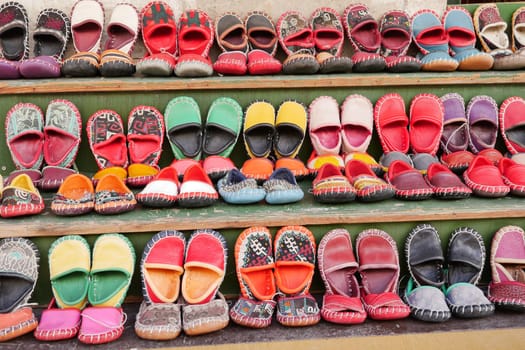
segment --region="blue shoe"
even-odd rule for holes
[[[266,195],[266,191],[261,187],[257,185],[257,180],[250,178],[248,178],[237,169],[235,168],[226,173],[228,174],[219,180],[217,184],[218,192],[225,202],[232,204],[245,204],[256,203],[264,199]]]
[[[304,197],[304,193],[300,187],[299,187],[293,174],[288,168],[279,168],[273,172],[268,180],[264,182],[263,186],[267,193],[265,199],[268,204],[282,204],[291,203],[299,201]]]

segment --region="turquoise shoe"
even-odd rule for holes
[[[247,204],[260,202],[265,198],[266,192],[263,188],[257,185],[257,181],[252,178],[248,178],[237,169],[232,169],[227,174],[227,175],[220,179],[217,184],[219,194],[225,202],[232,204]]]

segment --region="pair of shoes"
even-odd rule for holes
[[[144,75],[155,76],[169,76],[173,74],[180,77],[202,77],[212,75],[213,69],[209,56],[209,52],[214,40],[214,30],[212,21],[206,12],[198,9],[189,9],[182,12],[177,25],[175,22],[173,10],[165,1],[151,1],[141,10],[142,35],[148,54],[137,65],[137,72]]]
[[[86,77],[100,75],[107,77],[132,76],[135,72],[135,65],[131,56],[137,39],[140,26],[138,11],[134,6],[128,3],[119,3],[113,8],[111,16],[107,26],[107,39],[103,47],[102,55],[100,55],[105,16],[103,4],[97,0],[79,0],[73,5],[71,16],[71,29],[74,47],[76,52],[73,56],[65,60],[62,66],[62,72],[63,76],[80,77]]]
[[[243,130],[245,148],[250,158],[242,165],[242,171],[246,176],[260,180],[267,180],[274,169],[273,162],[267,159],[273,151],[276,158],[275,168],[288,167],[298,179],[306,176],[309,172],[301,161],[296,158],[305,139],[308,115],[304,106],[299,102],[288,100],[281,103],[276,113],[273,105],[265,101],[257,101],[250,104],[245,111]]]
[[[497,198],[506,196],[511,190],[513,194],[523,196],[523,181],[521,177],[524,173],[523,166],[508,158],[501,158],[497,163],[482,155],[478,154],[471,162],[467,170],[462,174],[466,185],[471,188],[474,194],[481,197]]]
[[[179,206],[187,208],[202,207],[211,205],[217,201],[219,196],[213,185],[211,180],[201,165],[197,163],[186,168],[183,175],[182,184],[179,183],[179,177],[177,169],[172,166],[165,167],[157,174],[153,180],[149,182],[141,192],[136,195],[137,200],[143,205],[153,207],[169,207],[173,206],[178,202]]]
[[[34,48],[34,57],[29,59],[29,22],[26,9],[21,3],[10,1],[3,3],[0,7],[0,40],[2,44],[2,58],[0,62],[0,75],[1,79],[30,78],[50,78],[59,77],[61,73],[61,63],[70,34],[70,21],[67,15],[60,10],[53,8],[47,8],[41,11],[36,20],[36,27],[33,32]]]
[[[29,304],[29,300],[35,288],[38,277],[40,254],[37,246],[30,240],[23,238],[5,238],[0,241],[0,275],[3,281],[2,290],[2,297],[0,300],[0,342],[4,342],[33,331],[37,326],[38,322]]]
[[[417,12],[412,16],[413,38],[421,53],[422,70],[427,71],[452,71],[459,70],[480,71],[492,69],[494,62],[494,58],[489,54],[480,52],[476,47],[476,35],[473,20],[469,12],[464,8],[457,6],[453,6],[448,8],[440,19],[437,13],[428,9],[424,9]]]
[[[260,187],[256,179],[246,176],[243,172],[236,169],[231,170],[219,181],[217,185],[219,193],[225,202],[233,204],[241,204],[256,203],[264,199],[269,204],[280,204],[293,203],[301,200],[304,196],[304,192],[298,185],[295,177],[291,170],[285,167],[281,168],[276,168],[269,177]],[[266,158],[260,158],[269,161]]]
[[[412,38],[412,32],[411,25],[408,14],[404,11],[398,10],[387,11],[381,18],[379,24],[369,12],[368,6],[362,4],[351,4],[345,9],[344,20],[347,35],[354,49],[354,55],[352,56],[353,66],[353,71],[362,73],[379,72],[384,71],[386,67],[389,71],[398,73],[419,71],[422,63],[417,59],[406,54],[410,45]]]
[[[82,174],[73,174],[66,177],[53,198],[51,205],[51,211],[57,215],[62,216],[75,216],[85,214],[94,210],[100,214],[117,214],[127,212],[133,210],[137,203],[133,192],[126,186],[121,177],[110,173],[105,175],[98,180],[95,189],[91,179]]]
[[[34,185],[33,180],[26,174],[22,173],[10,179],[9,184],[4,187],[3,184],[0,184],[0,196],[1,200],[0,205],[0,216],[4,218],[38,214],[44,211],[45,205],[42,196]]]
[[[58,188],[65,177],[77,171],[71,169],[74,164],[81,140],[82,122],[80,113],[77,107],[70,101],[61,99],[56,99],[49,102],[46,110],[45,117],[40,107],[31,103],[18,103],[8,111],[5,122],[7,144],[14,162],[17,169],[8,180],[22,173],[28,173],[39,187],[45,190]],[[45,161],[46,166],[39,172]]]
[[[499,307],[510,310],[521,311],[525,311],[525,276],[521,267],[525,261],[525,231],[520,227],[512,225],[508,225],[499,229],[494,235],[492,239],[490,259],[490,263],[492,279],[489,285],[488,292],[489,300]]]
[[[184,236],[180,231],[168,230],[155,234],[145,246],[140,265],[142,288],[144,299],[136,319],[135,328],[136,334],[143,339],[164,340],[177,338],[182,328],[186,334],[191,335],[203,334],[219,330],[227,326],[229,321],[227,304],[223,296],[218,291],[225,275],[227,256],[226,242],[223,236],[215,230],[195,230],[187,243]],[[185,302],[178,301],[180,292]]]
[[[235,251],[236,272],[242,295],[230,310],[230,318],[237,324],[253,328],[262,328],[267,327],[271,324],[274,311],[277,305],[277,321],[284,326],[304,326],[313,325],[319,322],[320,316],[319,308],[316,301],[309,292],[315,268],[316,245],[314,236],[305,226],[284,226],[276,233],[272,250],[272,235],[267,227],[252,227],[244,230],[236,240]],[[277,302],[273,299],[278,295]]]
[[[492,97],[484,95],[475,96],[470,100],[466,109],[462,96],[456,93],[449,93],[444,95],[440,98],[444,108],[444,112],[443,131],[441,139],[441,148],[447,154],[462,151],[466,151],[468,147],[475,155],[485,149],[491,149],[495,147],[498,131],[498,120],[499,112],[497,103]],[[501,112],[505,113],[506,106]],[[511,113],[512,108],[506,113]],[[508,103],[512,103],[510,99]]]
[[[49,250],[49,267],[52,291],[57,308],[50,307],[42,312],[41,321],[34,334],[37,339],[47,341],[67,339],[77,336],[80,342],[88,344],[98,344],[111,342],[117,339],[122,335],[126,321],[126,316],[121,307],[128,290],[133,274],[135,262],[135,251],[130,241],[124,236],[120,234],[105,234],[98,237],[93,246],[92,257],[88,243],[83,237],[76,235],[64,236],[54,241]],[[92,306],[86,307],[88,303]]]
[[[420,224],[413,229],[408,236],[405,243],[405,252],[409,271],[411,276],[405,291],[405,298],[410,307],[412,316],[423,321],[434,322],[442,322],[448,320],[452,314],[458,317],[467,318],[484,317],[493,314],[495,309],[493,304],[486,298],[481,290],[476,286],[481,276],[485,259],[485,248],[482,237],[476,230],[466,227],[457,228],[452,234],[447,249],[447,267],[444,266],[445,259],[443,253],[440,239],[436,228],[428,224]]]
[[[381,97],[377,102],[374,109],[374,120],[377,132],[379,136],[384,153],[394,151],[398,151],[406,154],[410,148],[415,153],[428,153],[434,156],[438,150],[443,129],[444,111],[443,104],[439,98],[435,95],[427,93],[417,94],[412,100],[410,106],[410,118],[406,115],[404,100],[398,93],[390,93]]]
[[[341,151],[344,153],[359,152],[366,152],[371,141],[373,130],[373,106],[369,99],[361,95],[354,94],[346,97],[340,108],[336,100],[330,96],[321,96],[312,101],[309,107],[309,133],[312,145],[317,155],[333,154],[338,155]]]
[[[289,11],[282,14],[278,20],[277,25],[279,41],[283,50],[288,56],[283,64],[283,72],[287,74],[313,74],[317,72],[324,73],[343,73],[352,71],[352,62],[350,58],[342,56],[344,40],[344,30],[342,18],[334,9],[327,7],[316,8],[308,21],[301,13],[294,11]]]
[[[242,108],[233,98],[221,97],[213,101],[208,111],[205,124],[203,128],[200,109],[196,101],[192,97],[179,96],[169,102],[165,110],[166,133],[176,160],[187,158],[200,159],[203,152],[205,156],[220,156],[224,158],[229,157],[236,143],[241,130],[242,116]]]
[[[131,186],[143,186],[149,182],[158,171],[158,161],[161,156],[165,125],[163,115],[153,106],[138,105],[132,109],[128,117],[127,137],[124,133],[124,125],[121,117],[115,110],[100,110],[91,115],[87,123],[86,129],[90,147],[98,166],[101,170],[93,177],[96,181],[108,173],[119,175]]]
[[[401,319],[409,316],[410,310],[397,294],[398,282],[400,270],[398,254],[395,241],[385,232],[377,229],[364,230],[357,236],[356,245],[357,261],[354,255],[351,237],[347,230],[341,228],[328,231],[321,240],[318,251],[318,267],[325,286],[325,291],[321,313],[323,319],[329,322],[344,324],[356,324],[363,323],[367,316],[376,320],[386,320]],[[360,286],[356,275],[359,270],[361,284]]]
[[[525,8],[520,7],[513,13],[512,17],[511,26],[512,39],[510,42],[507,33],[507,24],[502,18],[496,4],[493,3],[489,4],[482,4],[475,10],[473,16],[476,33],[483,49],[488,53],[494,57],[494,70],[510,70],[521,69],[525,67],[525,57],[522,48],[524,42],[520,29],[524,19]]]
[[[282,63],[275,58],[277,47],[277,35],[275,27],[271,19],[266,13],[259,11],[253,11],[249,13],[244,21],[236,13],[227,13],[217,18],[215,26],[217,42],[222,51],[213,65],[214,70],[218,73],[224,75],[245,75],[247,71],[253,75],[259,75],[276,74],[280,72],[282,68]]]

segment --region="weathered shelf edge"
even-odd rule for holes
[[[296,76],[287,75],[231,77],[181,78],[172,77],[164,78],[135,77],[117,78],[105,78],[99,77],[74,79],[66,78],[35,80],[0,80],[0,95],[15,94],[75,93],[91,92],[152,91],[250,89],[285,89],[308,88],[362,87],[383,86],[417,86],[430,85],[434,86],[453,85],[495,85],[525,83],[525,71],[487,71],[483,72],[454,72],[448,73],[424,72],[401,74],[385,73],[363,74],[351,73],[347,74]]]
[[[166,216],[157,216],[153,221],[151,217],[138,220],[127,220],[118,216],[99,216],[105,220],[93,220],[93,215],[74,223],[74,230],[72,226],[72,222],[66,218],[61,218],[53,222],[36,217],[20,220],[0,220],[0,238],[13,237],[30,237],[59,236],[71,234],[72,230],[78,235],[95,234],[102,234],[110,232],[128,233],[133,232],[154,232],[168,229],[185,230],[190,230],[210,228],[217,229],[245,228],[253,226],[319,225],[334,224],[364,224],[375,223],[432,221],[486,219],[513,218],[525,218],[525,209],[498,208],[487,211],[465,211],[459,210],[454,212],[446,211],[441,212],[419,211],[404,211],[384,213],[380,216],[374,215],[355,215],[330,212],[322,214],[300,213],[291,217],[268,211],[267,215],[251,216],[227,217],[218,220],[217,217],[199,217],[197,221],[194,217]]]

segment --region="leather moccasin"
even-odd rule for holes
[[[193,98],[185,96],[178,96],[170,101],[166,107],[164,115],[166,128],[167,137],[174,155],[177,160],[185,158],[192,158],[196,160],[200,159],[202,151],[202,123],[200,111],[198,104]]]
[[[101,39],[104,26],[104,9],[102,3],[96,0],[78,0],[72,8],[71,21],[71,28],[74,47],[77,52],[89,52],[100,53]]]
[[[398,151],[405,154],[409,151],[410,142],[409,133],[407,128],[409,123],[408,117],[405,110],[405,104],[403,98],[398,93],[390,93],[381,97],[376,103],[374,110],[374,120],[377,132],[379,136],[384,153],[387,153],[393,151]]]
[[[250,75],[259,75],[276,74],[282,71],[282,64],[275,56],[278,44],[278,38],[275,26],[269,15],[260,11],[251,11],[245,19],[245,24],[249,45],[248,60],[247,64]]]
[[[427,153],[434,156],[439,148],[443,127],[443,106],[441,100],[435,95],[426,93],[422,93],[415,96],[412,100],[410,107],[410,119],[409,134],[411,150],[415,153]]]
[[[468,122],[469,140],[470,150],[475,154],[477,154],[484,149],[494,149],[498,132],[498,106],[496,102],[492,97],[484,95],[472,97],[469,103],[466,111]]]
[[[340,168],[330,163],[325,164],[319,169],[315,178],[312,182],[312,192],[315,200],[321,203],[345,203],[354,200],[356,196],[356,189],[353,187],[348,178],[343,175]]]
[[[396,189],[395,193],[397,198],[408,200],[423,200],[431,197],[433,193],[432,189],[425,179],[421,172],[415,169],[408,164],[400,160],[396,160],[390,164],[387,175],[388,182],[393,185]]]
[[[411,307],[411,312],[414,317],[423,321],[436,322],[441,322],[451,318],[451,312],[447,306],[444,293],[440,289],[445,283],[444,266],[445,260],[439,235],[435,227],[428,224],[420,224],[413,228],[407,237],[405,243],[405,252],[407,263],[411,278],[408,286],[405,292],[405,297]]]
[[[499,120],[500,132],[503,138],[508,151],[512,154],[522,153],[525,152],[525,136],[525,100],[517,95],[504,100],[499,109]]]
[[[525,275],[520,267],[525,263],[525,232],[521,227],[513,225],[501,227],[493,236],[490,255],[490,264],[492,279],[489,285],[488,293],[489,300],[499,307],[511,310],[524,312],[525,308]]]
[[[361,95],[353,94],[345,98],[345,99],[341,106],[341,127],[342,149],[344,153],[359,152],[366,152],[370,143],[372,136],[374,119],[373,114],[373,106],[369,99]]]
[[[327,7],[323,7],[315,10],[311,16],[311,24],[315,46],[317,54],[316,57],[320,65],[319,73],[340,73],[351,72],[353,64],[351,58],[342,56],[344,37],[345,36],[342,18],[334,9]]]
[[[217,42],[222,51],[217,60],[213,65],[214,70],[219,74],[230,75],[244,75],[247,71],[247,53],[249,48],[245,25],[241,18],[236,13],[227,13],[217,18],[215,26]]]
[[[510,190],[509,186],[503,181],[501,172],[495,164],[487,158],[481,155],[477,155],[473,160],[466,171],[463,174],[463,178],[467,186],[472,189],[474,194],[481,197],[502,197],[507,195]]]
[[[323,297],[323,305],[321,311],[321,315],[325,321],[341,324],[358,324],[364,322],[366,318],[366,312],[361,301],[360,288],[356,275],[359,267],[354,254],[350,235],[346,229],[335,229],[326,233],[319,244],[318,251],[318,265],[320,274],[325,286],[325,293]]]
[[[67,177],[60,186],[51,204],[51,211],[57,215],[67,216],[74,215],[79,215],[90,212],[94,209],[94,188],[91,179],[81,174],[74,174]]]
[[[321,96],[312,101],[309,107],[309,114],[310,118],[309,123],[309,132],[312,145],[317,154],[318,155],[335,154],[339,154],[342,144],[340,115],[339,106],[336,100],[330,96]]]
[[[276,115],[275,124],[275,132],[273,140],[273,149],[277,158],[281,158],[285,157],[294,158],[299,152],[304,140],[306,132],[308,118],[306,109],[301,103],[294,101],[284,101],[279,107]]]
[[[434,195],[436,198],[451,199],[456,199],[467,198],[472,194],[472,190],[462,182],[460,178],[447,167],[445,165],[438,163],[434,163],[429,166],[426,174],[426,178],[429,184],[434,189]]]
[[[362,286],[362,299],[364,307],[369,317],[376,320],[385,320],[400,319],[408,317],[410,313],[410,309],[401,299],[397,293],[400,268],[397,246],[393,238],[384,231],[376,229],[367,229],[358,234],[356,241],[356,254],[359,265],[359,270]]]
[[[183,180],[180,189],[178,197],[178,202],[179,206],[188,208],[209,206],[216,202],[219,196],[207,174],[205,172],[201,165],[192,165],[185,171]]]
[[[513,160],[508,158],[502,158],[499,163],[498,167],[502,176],[504,182],[510,189],[510,193],[513,195],[522,197],[525,196],[525,165],[520,164]]]
[[[178,35],[179,56],[177,64],[175,67],[175,75],[182,77],[198,77],[209,76],[213,74],[213,68],[209,56],[209,52],[214,40],[214,30],[213,23],[208,14],[201,10],[191,9],[183,12],[179,19],[177,36]]]
[[[406,55],[412,41],[412,33],[410,19],[409,15],[405,11],[399,10],[391,10],[384,13],[379,22],[380,24],[379,30],[381,35],[381,53],[385,58],[387,65],[387,70],[396,73],[415,72],[421,70],[421,61],[413,56]]]
[[[121,51],[130,55],[133,51],[138,35],[140,26],[139,19],[139,15],[137,10],[133,5],[126,3],[119,3],[114,8],[107,26],[107,41],[105,42],[104,49],[107,50],[112,49]]]
[[[369,202],[388,199],[394,197],[395,193],[395,189],[392,185],[387,183],[376,175],[376,173],[365,163],[356,159],[354,159],[347,162],[345,166],[345,175],[357,191],[357,198],[362,201]]]
[[[157,175],[146,185],[142,191],[136,194],[137,201],[143,205],[153,207],[171,207],[176,203],[180,187],[177,170],[174,167],[168,166],[159,171]]]
[[[244,141],[246,150],[250,158],[264,158],[269,156],[272,149],[272,144],[275,131],[275,108],[269,102],[263,101],[257,101],[252,103],[246,108],[244,118],[243,133]]]
[[[243,113],[242,108],[236,100],[226,97],[220,97],[213,101],[208,111],[206,122],[203,129],[202,144],[202,150],[205,156],[219,156],[228,158],[233,150],[241,131]]]
[[[277,31],[280,44],[283,50],[288,56],[283,63],[283,72],[286,74],[314,74],[319,70],[320,66],[315,56],[315,44],[312,29],[308,20],[300,13],[296,11],[287,11],[280,16],[277,22]]]
[[[95,190],[95,203],[94,210],[100,214],[117,214],[133,210],[137,203],[133,193],[125,184],[121,178],[113,174],[107,174],[100,179],[97,184]]]
[[[460,151],[464,151],[468,148],[469,138],[467,120],[465,110],[465,104],[462,96],[456,93],[449,93],[444,95],[440,98],[443,106],[443,130],[440,143],[442,151],[446,154],[448,154]]]
[[[354,55],[352,56],[353,66],[353,71],[362,73],[379,72],[385,70],[386,66],[386,60],[379,54],[381,43],[381,36],[379,30],[379,26],[377,22],[369,12],[368,6],[362,4],[350,4],[344,11],[343,19],[347,35],[354,49]]]
[[[8,61],[19,61],[23,59],[27,59],[29,55],[29,21],[27,12],[25,8],[21,3],[13,1],[9,1],[3,3],[0,7],[0,37],[1,57]],[[16,68],[14,74],[19,76]],[[14,78],[18,76],[13,76]]]

